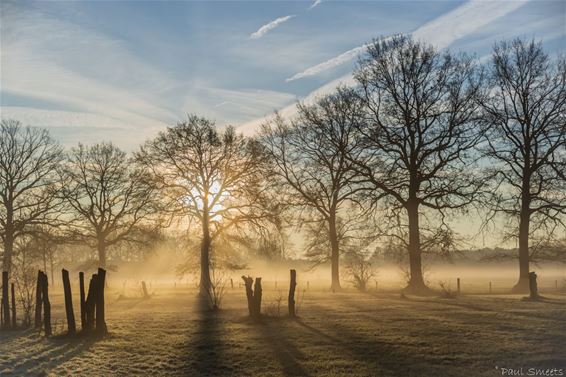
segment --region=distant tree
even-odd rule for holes
[[[314,105],[297,104],[298,117],[288,122],[278,115],[273,121],[263,126],[260,138],[274,166],[274,174],[280,181],[282,186],[288,189],[286,199],[294,209],[303,212],[302,221],[319,223],[318,229],[324,229],[323,233],[330,244],[330,251],[323,254],[324,258],[318,262],[331,261],[331,289],[340,289],[339,265],[340,253],[340,214],[350,204],[356,200],[356,195],[361,189],[357,184],[358,176],[347,156],[358,154],[358,147],[355,142],[354,134],[363,120],[362,103],[352,89],[338,88],[337,92],[322,98]],[[342,223],[348,219],[347,213],[342,215]]]
[[[2,269],[9,272],[11,270],[14,253],[14,244],[18,238],[30,233],[39,225],[51,226],[56,225],[57,209],[60,204],[54,188],[59,179],[56,173],[56,169],[62,159],[62,150],[59,145],[52,140],[47,130],[22,126],[20,122],[13,120],[2,120],[0,127],[0,234],[3,248]]]
[[[89,146],[79,145],[70,151],[65,165],[61,172],[63,184],[60,191],[70,207],[70,235],[73,240],[83,242],[98,251],[98,266],[106,268],[108,248],[121,242],[131,240],[136,227],[147,221],[154,212],[155,189],[149,183],[142,169],[138,168],[119,148],[110,143],[102,143]]]
[[[406,289],[411,293],[428,293],[422,274],[422,231],[427,228],[445,231],[449,226],[444,220],[449,211],[466,209],[476,198],[481,185],[474,177],[472,153],[481,138],[478,99],[482,94],[483,74],[472,59],[465,56],[456,56],[448,52],[440,53],[431,46],[403,37],[395,37],[385,46],[378,41],[370,45],[355,74],[356,79],[360,86],[367,119],[362,125],[361,131],[365,152],[356,159],[356,168],[373,190],[376,202],[383,197],[391,218],[396,220],[396,225],[408,230],[396,231],[409,237],[402,241],[407,245],[410,271],[410,279]],[[429,217],[435,217],[427,224],[423,224]],[[440,223],[440,229],[433,221]]]
[[[358,250],[353,250],[353,251],[346,253],[345,264],[345,272],[347,277],[354,287],[360,291],[365,292],[367,289],[368,282],[375,276],[375,270],[368,255]]]
[[[251,222],[259,221],[263,216],[258,205],[262,199],[263,181],[265,177],[262,173],[263,158],[260,147],[254,140],[237,134],[231,126],[219,132],[212,121],[191,114],[188,119],[162,132],[154,139],[147,142],[137,154],[137,160],[149,171],[153,183],[160,191],[166,203],[164,208],[174,215],[182,216],[198,223],[202,234],[200,249],[200,292],[203,297],[211,297],[211,278],[210,274],[211,252],[213,241],[228,230],[240,227]]]
[[[523,293],[528,292],[529,261],[534,255],[534,249],[529,246],[529,239],[542,231],[546,240],[553,236],[557,230],[565,227],[564,217],[566,209],[566,61],[563,57],[553,62],[544,51],[541,43],[516,39],[510,42],[499,42],[494,48],[490,76],[490,95],[483,103],[485,119],[490,131],[485,136],[486,154],[490,159],[491,171],[499,188],[499,200],[492,202],[494,210],[517,220],[519,251],[519,280],[512,290]]]

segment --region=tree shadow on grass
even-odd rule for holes
[[[42,375],[88,350],[99,338],[88,336],[83,336],[79,334],[73,336],[61,335],[46,338],[39,336],[36,330],[25,330],[11,337],[10,341],[5,344],[7,355],[12,351],[14,356],[10,361],[8,367],[0,365],[0,375],[12,375],[16,376],[27,375]],[[13,349],[22,343],[26,345],[20,349]],[[34,350],[34,354],[30,358],[30,350]],[[5,342],[4,338],[1,342]]]
[[[189,340],[183,347],[181,370],[182,375],[199,376],[224,376],[234,374],[233,368],[227,364],[227,361],[223,351],[224,343],[222,340],[223,334],[222,313],[218,311],[211,311],[206,300],[197,299],[195,308],[197,315],[195,331],[189,335]]]
[[[263,318],[260,322],[256,323],[255,327],[259,333],[263,342],[269,347],[277,359],[281,367],[281,371],[284,376],[301,376],[308,377],[310,375],[301,363],[306,357],[289,339],[283,330],[282,321],[267,318]]]
[[[363,368],[371,375],[390,376],[431,376],[436,375],[449,376],[453,375],[431,363],[422,355],[402,351],[396,344],[379,339],[377,336],[369,336],[353,329],[349,323],[328,322],[318,327],[309,324],[299,318],[295,322],[312,335],[325,341],[330,348],[329,352],[333,352],[337,358],[341,357],[350,361],[350,368],[349,372],[356,375],[365,373],[356,369]],[[423,345],[423,352],[427,345]]]

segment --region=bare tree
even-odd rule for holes
[[[151,174],[154,185],[161,190],[163,197],[167,202],[165,206],[166,210],[173,214],[182,216],[198,223],[202,234],[200,249],[200,292],[202,297],[209,297],[211,290],[210,261],[212,242],[226,231],[260,219],[262,215],[256,208],[262,197],[262,181],[265,177],[261,174],[262,158],[261,150],[255,141],[237,134],[231,126],[219,133],[212,121],[190,114],[187,120],[167,129],[152,140],[147,141],[136,156]]]
[[[499,200],[492,202],[494,210],[515,219],[519,231],[514,233],[519,242],[519,279],[513,290],[518,293],[528,293],[529,262],[535,251],[529,241],[540,231],[548,241],[559,227],[564,228],[564,217],[566,211],[566,61],[563,57],[553,62],[544,51],[541,43],[516,39],[510,42],[502,42],[495,45],[490,76],[491,81],[490,96],[483,104],[489,131],[486,135],[486,154],[491,160],[494,178],[499,188]]]
[[[463,210],[476,199],[480,184],[474,178],[471,154],[481,137],[478,106],[478,98],[482,93],[483,74],[471,58],[436,51],[432,46],[403,37],[396,37],[385,46],[378,41],[368,47],[367,55],[360,63],[355,76],[360,85],[367,116],[361,130],[365,151],[357,161],[356,167],[372,188],[377,200],[383,196],[387,206],[397,220],[397,225],[407,228],[408,239],[402,239],[408,250],[411,275],[407,290],[419,294],[428,292],[422,273],[422,246],[421,233],[425,226],[424,222],[428,218],[431,222],[425,225],[432,229],[436,221],[444,228],[449,227],[444,218],[449,210]]]
[[[20,122],[13,120],[2,120],[0,127],[0,234],[3,244],[3,270],[10,272],[14,250],[14,244],[17,239],[32,231],[36,225],[55,225],[56,210],[60,203],[55,194],[54,186],[58,179],[56,169],[62,158],[62,150],[50,137],[47,130],[27,127],[23,128]]]
[[[81,144],[69,152],[67,162],[62,170],[63,184],[61,188],[61,193],[71,208],[71,237],[75,240],[80,240],[98,251],[98,265],[105,269],[107,261],[107,249],[123,241],[131,240],[131,236],[137,226],[149,219],[154,210],[154,189],[149,183],[141,169],[136,167],[132,160],[127,158],[126,153],[110,143],[101,143],[89,147]]]
[[[365,292],[367,289],[367,285],[371,279],[375,276],[375,270],[367,253],[362,252],[358,249],[346,253],[345,264],[345,272],[353,286],[360,291]]]
[[[356,183],[357,174],[347,156],[357,154],[358,150],[354,135],[362,119],[361,102],[353,90],[339,87],[336,93],[322,98],[313,106],[298,104],[298,117],[286,123],[278,114],[273,121],[263,126],[261,138],[274,166],[275,175],[281,180],[282,185],[290,189],[286,198],[293,207],[300,209],[303,213],[303,221],[319,223],[318,229],[323,228],[326,237],[330,243],[330,253],[325,253],[324,261],[331,259],[331,286],[333,290],[340,289],[339,267],[340,249],[340,213],[345,210],[347,205],[355,201],[356,195],[361,189]],[[345,213],[341,222],[347,221],[348,217]]]

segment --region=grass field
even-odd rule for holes
[[[262,376],[502,376],[502,368],[524,368],[525,376],[529,368],[566,368],[566,296],[549,294],[547,302],[525,302],[518,296],[496,295],[476,295],[462,296],[455,299],[402,297],[398,293],[378,292],[360,293],[348,290],[338,293],[312,289],[300,293],[299,319],[291,320],[286,317],[286,299],[283,291],[279,317],[276,304],[279,291],[266,289],[264,293],[264,310],[272,314],[260,323],[253,323],[248,318],[243,288],[227,289],[221,312],[203,314],[197,305],[196,290],[185,288],[155,289],[156,295],[150,299],[117,299],[119,293],[110,289],[107,295],[107,322],[110,335],[99,341],[80,337],[70,338],[61,335],[46,338],[33,331],[0,332],[0,375],[163,376],[179,375]],[[52,297],[56,332],[64,333],[62,296],[55,291]]]

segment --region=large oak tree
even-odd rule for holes
[[[0,127],[0,235],[3,247],[2,270],[10,272],[14,253],[14,245],[17,239],[27,234],[31,234],[41,225],[49,226],[56,225],[57,209],[61,203],[57,198],[54,188],[59,179],[55,171],[62,158],[62,150],[58,144],[51,139],[47,130],[22,126],[20,122],[13,120],[2,120]]]
[[[493,208],[515,220],[518,230],[515,234],[518,238],[519,252],[519,279],[513,290],[518,293],[528,291],[529,264],[534,251],[529,244],[529,239],[539,233],[549,241],[555,231],[565,226],[566,204],[566,62],[563,58],[552,61],[539,43],[517,39],[510,42],[502,42],[495,45],[490,72],[490,95],[483,103],[485,119],[490,131],[486,134],[486,152],[492,166],[492,171],[499,189],[499,200],[491,202]]]
[[[107,263],[107,249],[121,242],[130,240],[134,230],[151,216],[155,212],[154,199],[155,191],[140,168],[136,166],[126,153],[111,143],[101,143],[90,146],[80,144],[69,152],[67,160],[62,169],[62,184],[60,192],[69,206],[71,239],[83,242],[98,251],[98,266],[105,268]]]
[[[448,211],[462,209],[474,201],[480,185],[474,178],[471,155],[481,136],[478,107],[478,99],[482,93],[482,75],[474,60],[465,56],[457,56],[447,52],[441,53],[431,46],[405,37],[395,37],[386,46],[378,41],[370,45],[355,74],[360,87],[367,117],[360,130],[363,136],[365,152],[357,161],[357,168],[375,193],[376,198],[384,197],[386,206],[400,217],[399,224],[407,227],[408,240],[405,240],[408,250],[410,274],[407,290],[414,293],[426,293],[428,289],[425,284],[422,271],[422,235],[424,212],[431,216],[436,215],[443,227],[448,226],[443,220]]]
[[[258,209],[262,196],[264,174],[261,174],[263,161],[261,150],[256,141],[236,133],[233,127],[227,127],[221,131],[216,128],[214,122],[191,114],[186,120],[162,132],[154,139],[147,142],[137,154],[138,161],[145,167],[150,174],[154,185],[159,189],[165,202],[165,210],[197,222],[201,230],[200,265],[200,293],[207,298],[211,293],[211,254],[213,241],[228,230],[259,219],[262,215]]]
[[[340,242],[346,231],[348,221],[353,219],[348,217],[348,206],[356,202],[356,195],[362,188],[357,182],[359,178],[352,161],[348,156],[356,156],[360,150],[354,135],[363,119],[362,102],[352,89],[338,88],[337,92],[320,99],[313,105],[298,104],[298,117],[287,122],[278,116],[270,123],[264,125],[260,136],[273,164],[275,176],[279,178],[283,187],[288,187],[286,199],[297,212],[303,214],[306,220],[316,222],[315,228],[324,229],[323,233],[330,242],[330,249],[319,262],[331,260],[331,286],[333,290],[340,289],[339,267],[340,251]]]

